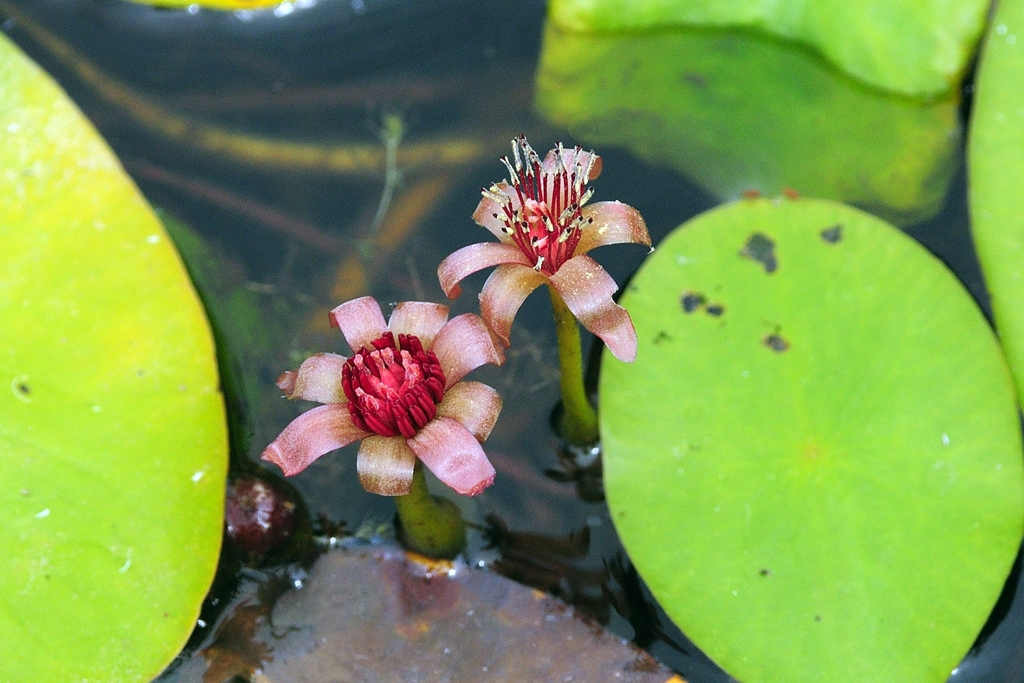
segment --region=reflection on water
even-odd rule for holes
[[[58,78],[103,133],[151,201],[206,240],[208,303],[235,360],[224,380],[239,393],[248,422],[234,433],[237,456],[252,460],[302,407],[280,401],[273,379],[318,349],[345,352],[327,325],[326,311],[344,299],[369,293],[380,301],[443,300],[434,270],[452,250],[486,237],[469,217],[514,133],[524,132],[541,146],[581,134],[586,146],[598,146],[605,162],[595,200],[620,198],[643,212],[655,243],[676,225],[728,196],[753,187],[771,192],[787,187],[857,201],[908,222],[943,211],[908,229],[949,262],[978,298],[985,297],[968,236],[959,156],[959,129],[951,100],[920,107],[893,101],[856,104],[856,87],[831,83],[805,53],[772,57],[777,72],[807,72],[799,96],[824,106],[793,114],[795,96],[761,84],[752,100],[725,97],[722,81],[744,75],[731,60],[774,48],[722,33],[677,47],[702,66],[666,74],[697,99],[663,103],[679,120],[653,122],[653,109],[624,111],[609,92],[601,111],[592,89],[609,78],[630,83],[629,69],[656,70],[645,51],[595,54],[549,54],[542,70],[541,107],[569,129],[558,128],[533,113],[533,81],[540,57],[543,11],[541,0],[326,1],[279,18],[269,13],[222,14],[160,11],[123,3],[0,0],[4,30]],[[531,296],[517,318],[507,367],[479,371],[476,378],[501,390],[506,405],[486,448],[499,474],[493,488],[463,504],[468,517],[490,531],[474,540],[480,558],[501,550],[504,569],[580,602],[697,683],[729,681],[660,615],[622,553],[589,468],[559,456],[556,437],[545,428],[558,397],[557,358],[546,296]],[[356,481],[353,448],[321,459],[293,480],[312,516],[372,531],[391,521],[393,502],[365,493]],[[594,255],[620,283],[643,259],[643,250],[598,250]],[[1010,680],[1015,655],[1000,629],[989,640],[1001,644],[992,667],[1004,678],[973,678],[966,664],[955,680]],[[468,293],[452,304],[453,314],[471,310],[484,275],[466,281]],[[672,148],[686,153],[670,163],[695,181],[642,160],[666,162]],[[765,111],[792,124],[766,126]],[[611,124],[629,123],[628,134],[614,135]]]
[[[260,683],[301,680],[307,683],[335,683],[340,680],[380,683],[427,681],[518,683],[525,681],[587,681],[614,680],[626,683],[682,683],[680,678],[655,661],[650,655],[576,616],[563,603],[489,572],[475,571],[460,562],[421,563],[390,547],[347,543],[324,554],[300,579],[276,572],[248,575],[235,599],[231,616],[211,626],[211,639],[194,657],[186,658],[160,679],[169,683],[220,683],[242,679]],[[290,581],[303,583],[301,591],[288,590]]]

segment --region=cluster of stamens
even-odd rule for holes
[[[384,437],[402,436],[410,439],[437,415],[437,406],[443,398],[446,378],[434,352],[424,350],[418,336],[399,334],[397,346],[393,332],[388,332],[372,342],[373,350],[365,346],[347,360],[342,370],[342,383],[345,394],[349,400],[348,407],[354,425]]]
[[[534,264],[536,271],[553,275],[563,263],[573,256],[582,234],[582,229],[593,221],[581,215],[581,208],[591,197],[594,190],[586,188],[597,157],[591,153],[585,166],[579,160],[581,148],[576,147],[571,169],[565,164],[563,147],[560,143],[555,151],[556,168],[552,171],[542,169],[541,160],[522,134],[512,141],[513,158],[503,157],[502,161],[509,170],[511,190],[515,192],[517,201],[513,201],[508,189],[494,185],[483,190],[483,195],[497,202],[502,207],[502,214],[494,213],[493,217],[503,221],[502,229]]]

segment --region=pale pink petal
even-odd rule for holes
[[[586,255],[578,255],[569,260],[551,277],[550,281],[574,315],[584,327],[601,339],[616,358],[625,362],[634,362],[637,350],[637,336],[627,311],[612,300],[612,295],[617,289],[616,283],[598,263]]]
[[[495,476],[495,471],[474,435],[457,420],[447,417],[437,417],[422,428],[416,436],[408,440],[408,445],[429,470],[444,483],[459,493],[465,495],[476,495],[492,484]]]
[[[347,445],[370,434],[356,427],[352,422],[347,406],[334,404],[315,407],[302,414],[292,421],[270,445],[263,452],[260,458],[279,466],[287,477],[302,471],[318,458],[326,453]]]
[[[424,302],[402,302],[397,304],[389,319],[388,326],[390,330],[396,334],[409,334],[417,336],[425,348],[429,348],[436,334],[446,323],[449,311],[448,307],[440,304]]]
[[[496,236],[501,242],[510,243],[511,239],[503,230],[505,225],[500,216],[504,215],[504,209],[500,203],[485,193],[472,216],[473,220]],[[490,187],[492,192],[509,196],[514,211],[519,207],[518,195],[505,180]]]
[[[342,369],[346,361],[346,357],[331,353],[319,353],[306,359],[297,371],[284,373],[278,380],[278,385],[289,399],[299,399],[328,404],[348,403],[342,387]]]
[[[357,460],[357,472],[363,488],[368,492],[384,496],[394,496],[405,495],[410,492],[416,456],[403,437],[384,437],[375,435],[364,438],[360,445]]]
[[[438,267],[438,276],[442,289],[449,298],[457,298],[460,294],[459,282],[471,274],[486,268],[503,264],[521,264],[531,266],[534,265],[519,248],[513,244],[487,242],[468,245],[449,255]]]
[[[593,152],[581,150],[577,152],[575,147],[570,148],[563,148],[562,156],[566,167],[570,174],[574,171],[574,164],[578,161],[584,173],[593,156],[594,162],[586,182],[596,179],[602,171],[602,164],[601,157]],[[552,149],[548,152],[541,165],[543,170],[553,174],[559,171],[560,167],[556,159],[556,150]]]
[[[481,314],[488,325],[506,346],[510,346],[510,332],[513,319],[526,297],[547,280],[547,276],[527,265],[515,264],[500,265],[487,279],[480,294],[480,306]]]
[[[581,212],[584,218],[592,219],[592,223],[583,227],[581,238],[574,255],[583,254],[594,248],[610,244],[625,243],[638,243],[650,247],[651,241],[644,219],[635,208],[617,201],[607,201],[584,206]]]
[[[365,296],[343,303],[330,312],[331,324],[340,329],[353,352],[357,352],[364,346],[369,347],[372,342],[389,330],[379,306],[373,297]]]
[[[437,407],[437,416],[454,418],[464,426],[482,443],[488,437],[496,421],[502,405],[501,397],[496,390],[489,386],[476,381],[462,381],[454,385],[446,392],[442,401]]]
[[[500,366],[504,361],[504,351],[494,339],[483,320],[478,315],[467,313],[458,316],[449,321],[438,333],[430,350],[435,353],[446,379],[446,390],[451,387],[469,372],[484,364],[490,363]]]

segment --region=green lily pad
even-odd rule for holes
[[[671,618],[712,658],[743,683],[943,682],[970,647],[1000,594],[1024,532],[1024,463],[1014,389],[998,345],[981,312],[953,275],[919,245],[879,219],[838,203],[803,199],[744,201],[705,213],[670,234],[642,267],[620,301],[634,317],[640,351],[633,366],[604,358],[600,390],[605,483],[612,518],[636,567]]]
[[[873,86],[909,95],[935,95],[948,91],[960,81],[982,32],[989,4],[988,0],[817,0],[810,2],[767,0],[551,0],[549,17],[563,28],[578,32],[602,32],[648,30],[682,26],[729,27],[751,28],[809,44],[844,71]]]
[[[971,227],[978,256],[990,294],[995,323],[1005,352],[1016,379],[1020,398],[1024,403],[1024,197],[1024,92],[1019,85],[1024,69],[1024,0],[1002,0],[998,5],[983,51],[978,73],[968,150]]]
[[[158,220],[98,135],[50,78],[0,35],[0,336],[0,593],[0,680],[13,682],[66,681],[148,681],[171,660],[191,632],[215,569],[220,547],[227,454],[225,420],[208,324],[178,257]]]
[[[955,94],[929,102],[919,102],[878,92],[834,71],[817,56],[796,45],[747,32],[674,29],[639,35],[590,35],[567,32],[549,23],[545,35],[537,81],[536,107],[544,116],[594,147],[624,146],[646,160],[675,167],[721,200],[735,199],[749,189],[771,196],[791,188],[803,194],[854,203],[899,224],[910,224],[937,214],[953,174],[960,135]]]

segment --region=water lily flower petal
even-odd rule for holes
[[[388,328],[396,334],[410,334],[418,337],[424,348],[429,348],[438,331],[444,326],[447,320],[449,311],[448,307],[440,304],[414,301],[398,303],[391,315],[388,322]]]
[[[601,339],[616,358],[625,362],[634,362],[637,351],[637,336],[627,311],[612,300],[612,295],[617,289],[616,283],[598,263],[588,256],[578,255],[569,260],[549,279],[573,314],[583,326]]]
[[[493,483],[495,471],[474,435],[461,423],[451,417],[437,417],[420,430],[416,436],[408,440],[408,445],[429,470],[444,483],[460,494],[472,496],[478,494]]]
[[[516,245],[510,244],[489,242],[468,245],[451,254],[442,261],[438,268],[438,276],[442,289],[451,300],[460,296],[459,282],[469,275],[485,268],[503,264],[520,264],[530,266],[534,266]]]
[[[437,410],[437,416],[455,419],[470,431],[480,443],[484,442],[493,428],[501,409],[502,401],[497,391],[488,385],[473,381],[462,381],[452,386],[446,393]]]
[[[430,350],[436,354],[439,363],[446,379],[446,391],[469,372],[484,364],[489,363],[500,366],[504,361],[504,350],[495,342],[487,326],[479,316],[467,313],[457,316],[448,322],[438,333]]]
[[[302,471],[318,458],[328,452],[340,448],[369,435],[369,433],[355,426],[352,421],[347,406],[338,404],[329,404],[314,408],[300,415],[287,426],[281,433],[262,453],[261,459],[278,465],[284,472],[285,476],[291,476]]]
[[[348,403],[342,387],[342,369],[346,361],[346,357],[331,353],[318,353],[306,359],[300,366],[297,372],[286,372],[278,379],[278,385],[289,399],[299,399],[328,404]]]
[[[604,201],[585,206],[581,211],[583,217],[593,221],[583,229],[575,255],[583,254],[596,247],[620,243],[637,243],[651,246],[651,239],[644,220],[635,208],[617,201]]]
[[[339,328],[354,353],[386,333],[388,329],[379,305],[373,297],[365,296],[343,303],[330,312],[331,324]]]
[[[547,280],[547,276],[530,267],[519,264],[505,264],[495,269],[485,282],[480,295],[480,304],[481,314],[488,325],[506,346],[510,346],[510,333],[513,319],[526,297]]]
[[[363,488],[368,492],[384,496],[394,496],[405,495],[410,493],[416,456],[403,437],[384,437],[375,435],[364,438],[361,443],[357,458],[357,472]]]
[[[493,185],[490,192],[485,190],[483,198],[479,203],[472,216],[473,220],[496,236],[501,242],[510,243],[511,239],[504,231],[505,224],[500,218],[504,213],[504,207],[494,198],[493,194],[505,194],[512,203],[512,207],[519,207],[519,202],[515,192],[505,180]]]

